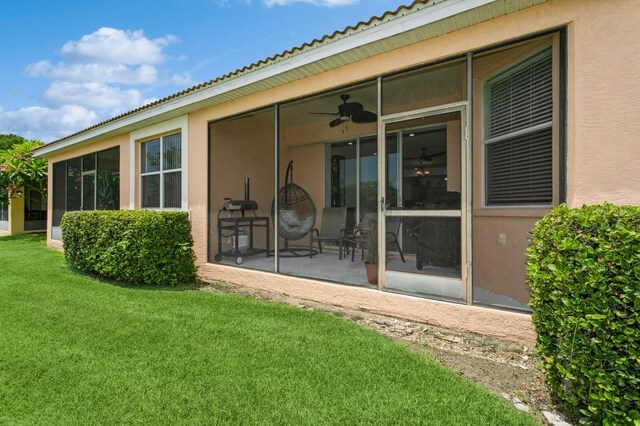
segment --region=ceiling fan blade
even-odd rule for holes
[[[422,161],[429,162],[434,161],[434,157],[437,157],[442,156],[447,154],[447,151],[436,152],[438,153],[428,154],[422,154],[421,156],[415,157],[405,157],[405,160],[412,161]]]
[[[424,147],[423,149],[422,160],[429,162],[430,162],[434,160],[434,157],[438,157],[444,155],[446,155],[447,151],[446,150],[444,151],[439,152],[430,154],[426,154],[425,151]]]
[[[336,113],[318,112],[308,112],[309,115],[320,115],[335,116],[340,114],[336,112]]]
[[[377,115],[369,111],[357,111],[359,112],[354,112],[351,116],[353,122],[358,123],[369,123],[376,122],[377,120]]]
[[[363,111],[363,107],[361,103],[357,102],[349,102],[339,106],[339,111],[344,114],[347,115],[351,115],[355,113]]]
[[[339,119],[341,118],[337,118],[337,119],[332,120],[329,124],[331,128],[338,126],[346,121]]]

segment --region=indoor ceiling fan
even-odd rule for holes
[[[426,163],[433,162],[435,158],[435,157],[439,157],[445,155],[446,155],[447,151],[443,151],[429,154],[426,153],[427,147],[423,147],[421,148],[422,154],[418,157],[410,158],[407,160],[417,160],[422,163],[422,162]]]
[[[356,123],[367,123],[376,122],[378,116],[374,113],[369,111],[365,111],[362,104],[358,102],[347,102],[351,95],[345,94],[340,96],[343,102],[342,104],[338,105],[338,111],[333,113],[323,112],[308,112],[312,115],[324,115],[335,116],[339,117],[329,123],[330,127],[335,127],[350,120]]]
[[[407,158],[406,166],[414,169],[417,177],[427,176],[431,174],[431,171],[427,168],[436,166],[437,162],[435,160],[436,157],[441,157],[446,155],[447,151],[443,151],[430,154],[427,154],[427,147],[422,147],[421,149],[422,153],[419,157]]]

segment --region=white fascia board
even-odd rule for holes
[[[161,114],[165,114],[232,91],[295,69],[339,54],[356,48],[407,32],[497,1],[498,0],[446,0],[438,4],[427,6],[420,10],[411,12],[406,15],[393,17],[387,21],[341,37],[336,40],[330,40],[324,45],[314,47],[288,58],[266,65],[248,73],[219,83],[207,88],[161,104],[157,106],[106,124],[49,147],[45,146],[36,151],[36,156],[43,156],[64,149],[81,142],[86,141],[151,118]]]

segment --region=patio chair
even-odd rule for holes
[[[398,239],[398,236],[400,232],[402,223],[402,219],[401,217],[397,219],[397,224],[395,232],[391,231],[387,231],[387,249],[391,249],[394,244],[400,256],[402,262],[405,263],[404,254],[400,243]]]
[[[347,207],[325,207],[323,210],[322,220],[320,230],[314,228],[310,233],[310,258],[314,257],[313,246],[314,242],[318,241],[318,249],[319,253],[322,253],[322,242],[329,241],[334,241],[338,243],[339,249],[339,259],[342,259],[343,241],[345,233],[345,229],[347,220]]]
[[[366,218],[364,218],[356,228],[344,238],[344,245],[347,250],[347,255],[349,246],[352,246],[351,261],[353,262],[355,258],[355,250],[360,247],[362,260],[364,260],[364,254],[367,249],[368,234],[372,228],[377,227],[376,221]],[[396,227],[395,232],[391,231],[386,232],[387,237],[386,238],[387,249],[391,249],[394,244],[398,252],[403,263],[406,263],[403,251],[400,243],[398,237],[401,228],[402,218],[399,218]]]

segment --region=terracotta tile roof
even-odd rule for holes
[[[329,35],[325,35],[319,38],[274,55],[213,79],[188,88],[147,104],[110,118],[59,139],[46,144],[45,146],[49,146],[69,139],[96,128],[142,111],[150,109],[167,102],[207,88],[273,63],[291,56],[308,49],[317,47],[327,42],[329,42],[347,35],[351,32],[361,30],[399,15],[403,12],[412,10],[415,6],[439,3],[441,1],[433,0],[414,0],[410,5],[402,5],[394,11],[388,11],[380,16],[374,16],[366,21],[360,21],[356,25],[347,27],[342,30],[336,31]]]

